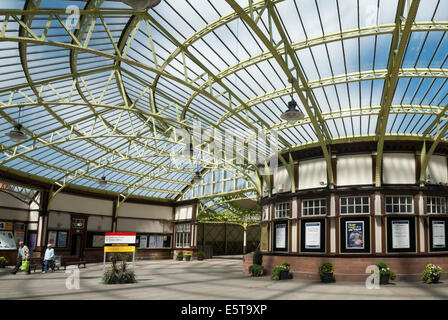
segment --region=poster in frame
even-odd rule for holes
[[[346,221],[345,223],[346,245],[346,249],[353,250],[363,250],[365,247],[365,234],[364,221]]]

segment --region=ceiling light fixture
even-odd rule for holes
[[[19,107],[19,114],[17,123],[14,125],[14,129],[5,135],[8,136],[12,142],[17,143],[19,143],[27,138],[26,134],[21,130],[23,126],[22,125],[20,122],[21,114],[21,107]]]
[[[102,179],[98,181],[99,185],[104,186],[108,185],[107,184],[106,176],[102,176],[101,178]]]
[[[196,172],[193,178],[193,182],[195,183],[199,183],[202,179],[201,175],[200,175],[199,171],[196,171]]]
[[[162,0],[120,0],[124,3],[130,6],[134,9],[136,10],[140,10],[149,9],[154,7],[158,5],[161,1]]]
[[[296,121],[304,119],[305,116],[303,112],[299,109],[297,104],[293,97],[294,88],[293,87],[293,79],[290,80],[291,86],[291,100],[288,104],[288,110],[284,112],[281,116],[281,120],[282,119],[288,122],[288,124],[294,124]]]
[[[194,150],[193,145],[194,144],[190,143],[183,149],[182,153],[184,157],[193,158],[194,154]]]

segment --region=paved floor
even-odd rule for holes
[[[171,300],[184,299],[188,300],[215,299],[237,300],[244,299],[376,299],[448,299],[448,282],[432,285],[428,285],[421,283],[398,283],[394,285],[383,286],[378,290],[370,290],[364,287],[364,283],[344,283],[340,282],[328,284],[313,281],[299,280],[273,281],[267,276],[259,278],[253,278],[242,274],[242,261],[234,259],[214,259],[202,261],[140,261],[136,263],[136,277],[139,283],[116,285],[105,285],[100,282],[102,271],[102,264],[88,264],[86,269],[80,268],[80,290],[74,289],[70,290],[66,288],[66,280],[69,275],[62,270],[45,274],[38,273],[29,275],[22,272],[13,275],[9,273],[10,269],[0,269],[0,299],[148,299],[155,300],[162,299]]]

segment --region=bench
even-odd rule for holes
[[[88,263],[84,260],[74,261],[76,260],[69,261],[71,260],[66,260],[68,261],[63,261],[61,262],[61,266],[65,268],[63,269],[66,270],[66,267],[70,265],[77,265],[79,269],[80,265],[83,265],[85,269],[86,267],[86,263]]]
[[[30,258],[30,269],[34,270],[34,273],[36,273],[36,269],[39,268],[40,268],[42,272],[43,270],[44,263],[42,258],[38,257],[36,258]],[[54,271],[56,267],[59,271],[60,263],[60,257],[56,256],[55,255],[55,259],[53,263],[48,266]]]

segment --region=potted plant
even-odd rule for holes
[[[384,285],[389,283],[389,278],[390,280],[394,280],[396,279],[396,275],[395,272],[390,269],[386,263],[382,262],[379,262],[375,265],[379,268],[380,276],[380,285]]]
[[[201,251],[198,252],[198,260],[200,261],[204,260],[205,256],[205,252],[201,250]]]
[[[290,267],[290,263],[288,262],[283,262],[281,265],[277,266],[274,267],[274,269],[271,274],[271,279],[278,280],[285,280],[290,279],[289,273]]]
[[[434,283],[438,283],[440,278],[441,273],[443,273],[443,269],[440,267],[435,265],[435,264],[430,263],[425,265],[424,270],[422,274],[422,279],[428,284]]]
[[[325,262],[324,264],[323,262],[319,268],[319,275],[321,279],[322,282],[326,283],[330,283],[335,281],[334,276],[334,271],[333,264],[329,262]]]
[[[8,259],[7,261],[5,257],[0,257],[0,268],[4,268],[8,263]]]
[[[259,277],[263,275],[264,273],[264,269],[261,265],[255,264],[254,264],[249,267],[249,271],[253,277]]]
[[[260,265],[261,267],[262,263],[262,252],[260,250],[256,250],[253,255],[253,264]]]
[[[0,268],[5,268],[5,267],[8,262],[6,258],[4,257],[0,257]]]
[[[190,251],[186,251],[184,255],[185,256],[185,260],[188,261],[190,261],[192,256],[192,252]]]
[[[183,259],[183,253],[182,252],[178,252],[177,256],[176,257],[177,262],[178,261],[182,261]]]

